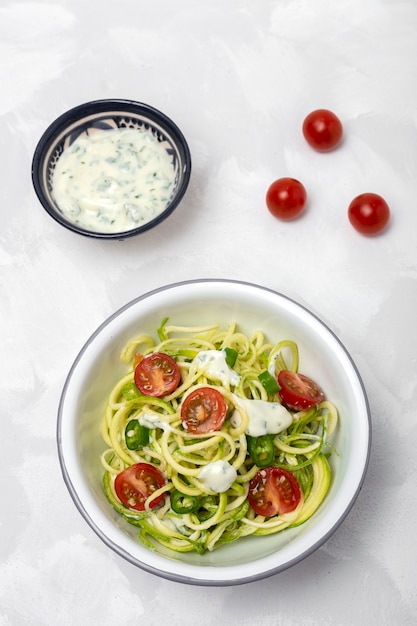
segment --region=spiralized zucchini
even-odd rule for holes
[[[288,470],[296,477],[302,494],[298,506],[292,512],[266,517],[256,514],[248,502],[249,483],[259,470],[249,453],[247,432],[250,415],[238,398],[280,403],[278,392],[268,393],[257,376],[267,371],[275,377],[281,369],[297,371],[299,359],[297,344],[287,339],[276,344],[270,344],[260,330],[249,336],[241,332],[234,321],[225,329],[218,325],[187,327],[171,325],[165,319],[158,330],[158,341],[147,335],[140,335],[132,339],[122,351],[121,358],[128,366],[127,372],[110,393],[100,432],[107,447],[100,457],[104,470],[103,485],[107,498],[123,519],[139,528],[139,539],[152,550],[159,544],[177,552],[195,551],[202,553],[249,535],[264,535],[278,532],[304,522],[313,515],[325,497],[330,484],[331,472],[327,459],[333,450],[328,441],[338,422],[337,408],[328,400],[303,411],[291,411],[292,419],[288,427],[271,437],[274,446],[272,465]],[[181,423],[180,409],[182,400],[189,391],[200,386],[214,387],[221,392],[228,406],[227,416],[220,430],[201,435],[188,432]],[[174,357],[181,371],[181,383],[170,395],[160,398],[141,395],[134,383],[134,366],[138,354],[144,356],[154,352],[162,352]],[[114,486],[115,477],[124,469],[136,463],[150,463],[161,471],[166,480],[166,485],[152,494],[146,502],[143,513],[129,508],[117,498]],[[228,348],[238,353],[233,368],[236,385],[226,379],[221,382],[207,372],[207,366],[194,358],[203,350],[223,351]],[[227,490],[219,493],[210,490],[199,475],[203,468],[218,460],[225,461],[236,470],[236,479]],[[135,450],[128,448],[125,433],[128,422],[140,420],[150,427],[148,441]],[[177,500],[179,493],[185,513],[175,512],[171,506],[174,495]],[[159,505],[151,508],[151,504],[162,492],[165,496]]]

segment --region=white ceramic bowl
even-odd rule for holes
[[[65,384],[59,408],[57,433],[59,457],[65,482],[80,513],[105,544],[130,562],[151,573],[179,582],[202,585],[233,585],[257,580],[281,571],[305,558],[325,542],[345,518],[355,501],[364,479],[369,459],[371,435],[370,415],[365,391],[355,364],[336,336],[314,314],[282,294],[249,283],[210,279],[173,284],[142,295],[119,310],[101,325],[85,344],[72,366]],[[313,517],[301,526],[265,537],[247,537],[203,555],[150,551],[136,540],[137,529],[124,522],[108,503],[102,489],[102,469],[99,457],[104,448],[99,432],[99,428],[109,391],[126,370],[118,357],[125,343],[139,331],[155,335],[156,326],[168,315],[171,323],[188,324],[237,321],[244,331],[263,330],[272,341],[291,338],[298,342],[300,353],[300,369],[313,375],[339,409],[340,421],[337,433],[332,441],[339,454],[330,456],[333,473],[332,483],[327,497]]]

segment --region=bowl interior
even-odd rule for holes
[[[63,225],[81,234],[103,238],[120,238],[119,233],[98,233],[84,229],[68,220],[61,210],[55,198],[53,186],[53,176],[56,165],[63,152],[79,137],[93,134],[97,132],[122,128],[129,128],[151,132],[168,154],[174,170],[174,184],[170,199],[164,211],[150,221],[138,227],[122,233],[126,237],[136,235],[153,227],[167,217],[180,202],[188,186],[191,170],[191,159],[188,145],[180,129],[163,113],[145,104],[123,100],[109,101],[105,100],[87,103],[74,108],[61,116],[47,129],[41,138],[35,151],[32,167],[32,178],[35,190],[42,205],[51,216]]]
[[[370,421],[367,400],[358,372],[348,353],[333,333],[309,311],[281,294],[250,284],[218,280],[203,280],[172,285],[141,296],[114,314],[90,338],[77,358],[69,374],[61,399],[58,422],[58,448],[65,481],[78,508],[87,521],[104,542],[125,558],[146,570],[170,579],[199,584],[235,584],[261,578],[286,568],[308,555],[323,543],[343,520],[353,504],[360,489],[368,464],[370,440]],[[331,455],[332,483],[328,495],[315,515],[302,526],[264,537],[248,537],[204,555],[171,553],[162,549],[152,552],[136,541],[137,530],[123,521],[107,502],[102,489],[102,470],[99,458],[105,447],[100,436],[99,429],[108,394],[113,385],[126,371],[119,357],[122,347],[133,336],[140,333],[156,334],[156,328],[161,320],[168,316],[171,323],[192,325],[219,322],[225,325],[234,319],[245,333],[261,329],[273,343],[283,339],[293,339],[298,343],[300,355],[300,371],[314,378],[323,388],[328,398],[336,404],[340,415],[340,425],[332,440],[337,452]]]

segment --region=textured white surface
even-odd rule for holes
[[[417,4],[412,0],[256,0],[167,1],[57,0],[41,2],[2,0],[0,7],[0,66],[1,200],[0,265],[1,391],[0,625],[68,626],[83,624],[201,624],[311,626],[412,625],[417,616],[416,565],[417,462],[415,454],[417,389],[416,337],[417,285],[417,181]],[[109,314],[139,294],[168,282],[203,277],[233,278],[260,283],[295,298],[316,313],[339,335],[358,365],[367,389],[373,417],[373,449],[367,479],[354,509],[334,536],[306,561],[277,576],[258,583],[223,589],[184,586],[147,575],[110,552],[85,524],[72,503],[61,478],[55,443],[57,405],[66,373],[85,340]],[[58,114],[81,102],[109,96],[141,100],[163,110],[176,121],[188,139],[193,158],[193,173],[188,193],[178,210],[158,229],[122,243],[90,241],[62,229],[43,211],[33,192],[30,177],[31,156],[41,133]],[[392,226],[378,238],[365,239],[350,228],[345,211],[351,199],[365,190],[382,194],[392,208]],[[289,224],[276,221],[264,207],[264,194],[271,181],[286,174],[301,179],[309,194],[309,207],[303,218]],[[300,132],[304,115],[318,106],[333,109],[345,124],[345,142],[335,153],[315,154],[305,143]]]

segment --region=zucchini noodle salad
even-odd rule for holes
[[[121,359],[129,369],[110,393],[100,431],[107,447],[101,456],[104,492],[109,502],[125,521],[138,527],[138,537],[148,548],[156,549],[159,545],[177,552],[195,551],[201,554],[249,535],[269,535],[303,523],[312,516],[324,499],[331,483],[331,471],[328,458],[334,450],[328,440],[338,424],[338,412],[317,383],[299,371],[298,345],[287,339],[271,345],[260,330],[247,337],[233,321],[225,329],[219,324],[196,327],[170,325],[167,317],[157,329],[158,341],[149,335],[140,335],[130,340],[121,353]]]

